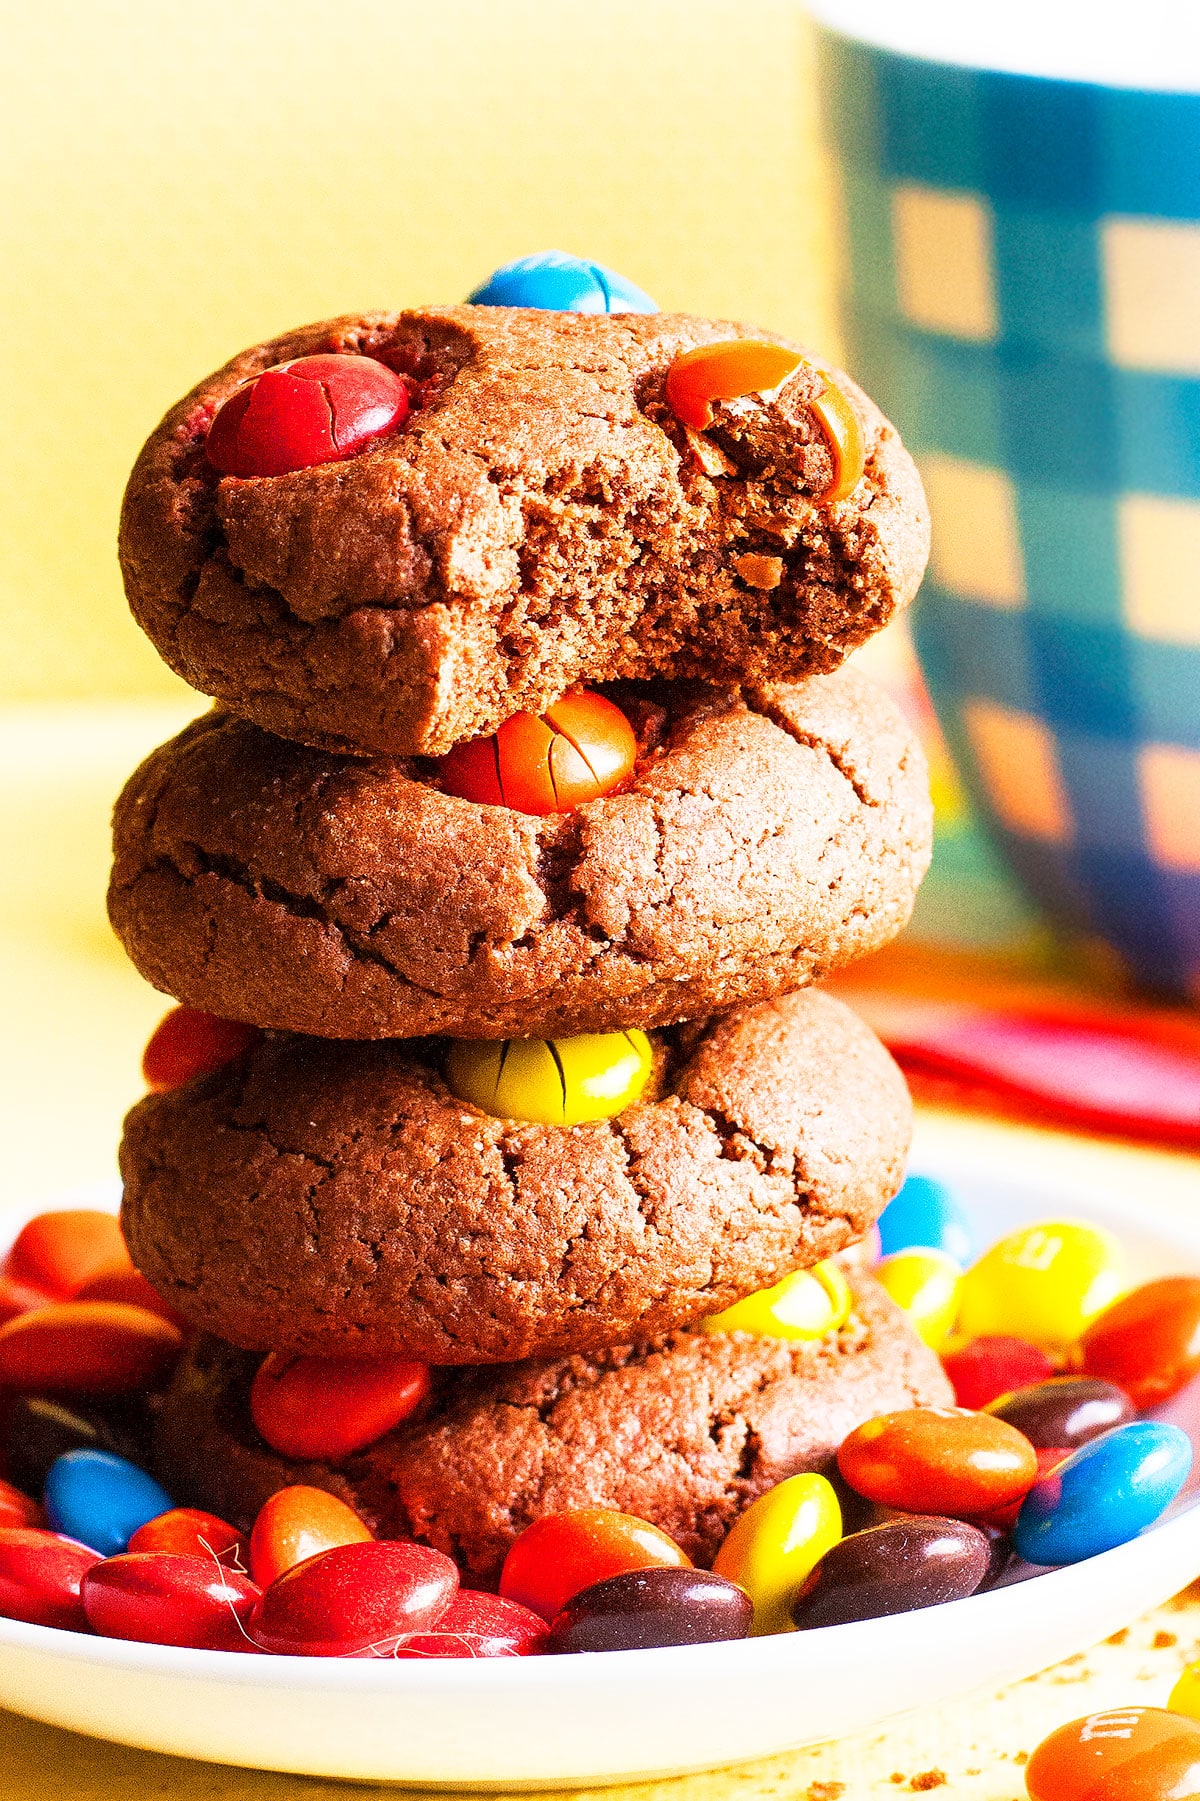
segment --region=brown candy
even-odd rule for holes
[[[992,1571],[993,1549],[987,1535],[971,1525],[951,1518],[914,1516],[871,1528],[843,1539],[821,1559],[799,1591],[792,1609],[794,1623],[800,1630],[844,1623],[924,1608],[963,1598],[975,1592]]]

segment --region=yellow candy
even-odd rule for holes
[[[544,1124],[567,1125],[610,1117],[640,1097],[651,1074],[653,1058],[649,1039],[637,1029],[605,1034],[584,1034],[550,1040],[516,1039],[501,1041],[454,1040],[446,1060],[446,1079],[454,1095],[497,1117]]]
[[[759,1498],[738,1518],[712,1564],[715,1571],[742,1586],[755,1604],[751,1633],[755,1636],[794,1630],[789,1606],[797,1588],[842,1535],[842,1519],[837,1495],[825,1477],[804,1473],[785,1480]]]
[[[1172,1690],[1167,1703],[1170,1710],[1200,1721],[1200,1665],[1195,1663],[1186,1667]]]
[[[1051,1351],[1063,1351],[1073,1344],[1091,1321],[1126,1289],[1124,1254],[1118,1239],[1102,1228],[1074,1221],[1047,1221],[1019,1229],[998,1242],[968,1270],[963,1282],[958,1325],[966,1339],[1000,1333],[1022,1338]]]
[[[756,1336],[792,1339],[817,1339],[845,1324],[852,1309],[852,1294],[840,1266],[827,1260],[808,1270],[796,1271],[772,1287],[753,1294],[701,1322],[698,1329],[713,1334],[742,1332]]]
[[[907,1314],[910,1324],[927,1345],[938,1351],[944,1348],[957,1320],[963,1279],[962,1269],[947,1253],[931,1248],[913,1248],[897,1252],[883,1259],[873,1273],[892,1299]]]

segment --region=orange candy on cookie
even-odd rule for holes
[[[143,1075],[147,1085],[154,1093],[169,1090],[223,1066],[249,1047],[260,1036],[258,1028],[222,1018],[201,1010],[180,1006],[167,1013],[148,1041],[143,1057]]]
[[[631,775],[637,756],[637,742],[632,726],[618,707],[598,694],[582,690],[564,695],[541,716],[520,712],[505,722],[494,735],[457,744],[439,763],[444,791],[479,804],[502,806],[538,817],[566,811],[614,791]]]

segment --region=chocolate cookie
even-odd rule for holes
[[[293,745],[223,712],[207,715],[148,758],[117,803],[110,918],[129,955],[146,979],[189,1005],[265,1027],[355,1039],[449,1033],[470,1037],[539,1036],[670,1023],[800,986],[887,942],[906,921],[929,855],[931,817],[923,757],[912,730],[880,692],[849,670],[799,684],[733,692],[666,684],[652,748],[624,792],[542,819],[445,795],[411,763],[353,760]]]
[[[269,1037],[218,1072],[138,1103],[127,1118],[120,1160],[126,1186],[122,1222],[134,1263],[191,1322],[247,1349],[358,1354],[393,1352],[435,1364],[487,1363],[589,1350],[691,1323],[860,1239],[900,1184],[911,1126],[907,1089],[889,1055],[849,1009],[819,992],[803,991],[664,1036],[657,1097],[631,1105],[614,1118],[564,1128],[499,1120],[450,1095],[439,1069],[437,1041],[357,1043]]]
[[[119,550],[134,616],[182,677],[270,731],[316,746],[367,754],[441,754],[521,710],[541,711],[579,679],[686,677],[722,682],[778,680],[831,669],[914,595],[927,558],[928,520],[918,474],[893,429],[863,393],[835,371],[866,433],[866,471],[847,500],[822,504],[835,462],[814,407],[825,379],[806,363],[772,397],[718,403],[712,427],[690,437],[663,399],[667,368],[680,353],[703,343],[762,334],[737,324],[678,315],[597,315],[464,306],[345,317],[299,330],[246,351],[199,385],[164,418],[139,457],[125,497]],[[247,380],[278,361],[326,351],[369,354],[406,376],[414,403],[405,423],[352,458],[267,478],[218,478],[203,450],[215,409]]]
[[[441,1372],[427,1412],[340,1466],[288,1463],[262,1443],[250,1421],[245,1397],[257,1359],[206,1338],[185,1355],[158,1421],[157,1471],[172,1494],[248,1528],[267,1496],[292,1482],[326,1488],[356,1507],[382,1535],[419,1539],[457,1557],[472,1585],[493,1585],[510,1542],[544,1513],[585,1505],[607,1505],[648,1519],[675,1537],[696,1563],[708,1564],[737,1515],[763,1491],[798,1471],[829,1471],[838,1445],[857,1425],[878,1414],[914,1405],[947,1405],[953,1396],[939,1363],[872,1279],[850,1270],[857,1308],[842,1330],[818,1343],[680,1333],[641,1347],[619,1346],[588,1356],[487,1370]]]

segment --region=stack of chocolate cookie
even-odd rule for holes
[[[476,1585],[492,1581],[514,1535],[543,1512],[593,1502],[651,1518],[703,1562],[750,1499],[794,1471],[826,1467],[844,1434],[874,1413],[948,1397],[938,1364],[851,1255],[852,1316],[818,1340],[695,1330],[703,1319],[861,1241],[902,1178],[911,1118],[903,1079],[865,1025],[809,983],[890,939],[905,921],[928,858],[930,819],[922,756],[903,718],[841,660],[913,595],[925,561],[928,525],[916,472],[893,430],[852,382],[802,361],[773,390],[714,400],[704,430],[680,417],[667,374],[702,345],[782,342],[705,318],[455,307],[337,319],[255,347],[200,384],[154,431],[131,477],[122,524],[122,563],[133,611],[172,667],[219,703],[136,772],[117,805],[111,919],[139,970],[182,1003],[259,1029],[232,1062],[136,1106],[125,1124],[123,1224],[136,1265],[200,1329],[160,1419],[159,1470],[176,1495],[244,1523],[273,1489],[301,1480],[341,1493],[380,1530],[453,1551]],[[246,1404],[264,1352],[411,1359],[434,1366],[428,1399],[397,1430],[335,1462],[288,1462],[256,1435]],[[625,716],[636,760],[618,787],[540,814],[452,791],[450,752],[479,738],[503,775],[495,734],[517,715],[545,715],[583,683]],[[208,442],[215,414],[270,368],[304,358],[370,359],[404,395],[389,424],[321,389],[328,454],[258,473]],[[503,1105],[499,1071],[522,1040],[546,1040],[551,1105]],[[637,1081],[576,1107],[581,1033],[589,1069],[634,1056]],[[831,389],[862,439],[860,474],[830,424]],[[484,1101],[455,1069],[492,1070]]]

